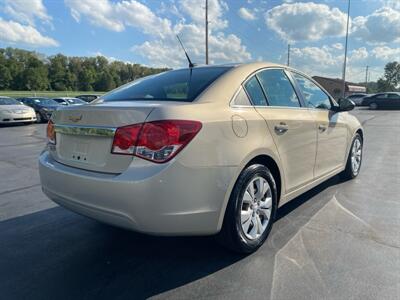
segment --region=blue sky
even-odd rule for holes
[[[72,56],[87,56],[102,55],[111,60],[115,59],[153,66],[181,67],[187,64],[174,36],[178,33],[196,63],[204,63],[204,0],[0,0],[0,47],[12,46],[36,51],[50,55],[61,53]],[[347,0],[308,1],[218,0],[209,0],[210,56],[211,63],[242,62],[259,60],[286,63],[287,45],[291,44],[291,65],[313,75],[341,77],[344,49],[344,38],[347,13]],[[365,77],[365,66],[370,65],[370,79],[374,80],[382,74],[384,65],[389,61],[400,60],[400,0],[351,0],[348,73],[347,78],[353,81],[363,81]]]

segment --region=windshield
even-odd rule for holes
[[[41,105],[48,106],[55,106],[59,105],[55,100],[46,98],[35,98],[33,99],[32,99],[34,103]]]
[[[142,100],[176,101],[191,102],[204,90],[219,77],[232,67],[208,67],[206,68],[201,68],[185,69],[170,71],[147,77],[134,81],[112,91],[100,98],[106,101],[129,101]]]
[[[80,99],[76,98],[69,98],[65,99],[68,103],[73,104],[85,104],[86,102]]]
[[[23,105],[20,102],[12,98],[1,98],[0,96],[0,105]]]

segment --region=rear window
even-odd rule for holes
[[[141,101],[146,100],[169,101],[176,101],[191,102],[214,81],[223,74],[228,71],[231,67],[209,67],[205,68],[201,68],[185,69],[170,71],[147,77],[134,81],[112,91],[101,97],[105,101]]]

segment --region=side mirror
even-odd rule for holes
[[[352,101],[348,99],[344,98],[340,98],[338,101],[339,106],[335,106],[334,108],[335,108],[334,110],[338,112],[343,111],[350,111],[354,109],[355,105],[356,104]]]

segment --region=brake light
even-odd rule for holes
[[[112,149],[112,154],[123,154],[132,155],[146,159],[153,162],[162,163],[171,159],[185,147],[194,137],[200,130],[202,125],[199,121],[176,120],[163,120],[131,125],[117,128],[114,138]]]
[[[54,124],[50,119],[47,125],[46,136],[47,134],[47,142],[51,144],[56,144],[56,139],[55,128]]]

